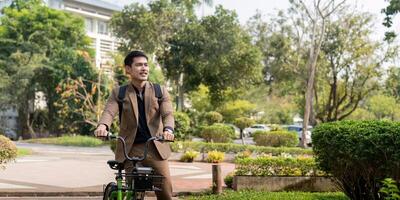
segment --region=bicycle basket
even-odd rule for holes
[[[138,191],[152,191],[161,189],[162,183],[163,185],[164,178],[163,176],[154,174],[132,174],[131,177],[132,177],[134,181],[133,184],[135,190]]]

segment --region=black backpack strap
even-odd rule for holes
[[[162,101],[163,95],[161,88],[161,87],[160,85],[155,83],[156,84],[153,84],[155,92],[155,96],[158,100],[158,101],[159,106]]]
[[[117,100],[119,109],[119,120],[121,124],[121,120],[123,105],[123,99],[124,101],[126,91],[127,85],[123,85],[125,86],[121,86],[119,89],[118,98]]]

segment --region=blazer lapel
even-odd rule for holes
[[[149,116],[150,106],[151,103],[150,103],[152,99],[151,97],[152,91],[151,84],[148,82],[146,82],[145,89],[144,99],[145,101],[145,107],[146,121],[148,125],[149,120]]]
[[[134,112],[135,120],[136,118],[136,122],[138,125],[138,107],[136,94],[135,90],[132,85],[133,84],[129,84],[127,89],[127,93],[131,102],[132,108]]]

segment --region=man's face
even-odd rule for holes
[[[131,78],[131,80],[138,81],[146,81],[148,78],[149,71],[149,67],[147,61],[148,60],[144,57],[135,57],[131,66],[125,66],[126,72]]]

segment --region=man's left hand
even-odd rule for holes
[[[163,134],[164,141],[165,140],[173,141],[175,137],[174,134],[168,131],[164,131]]]

